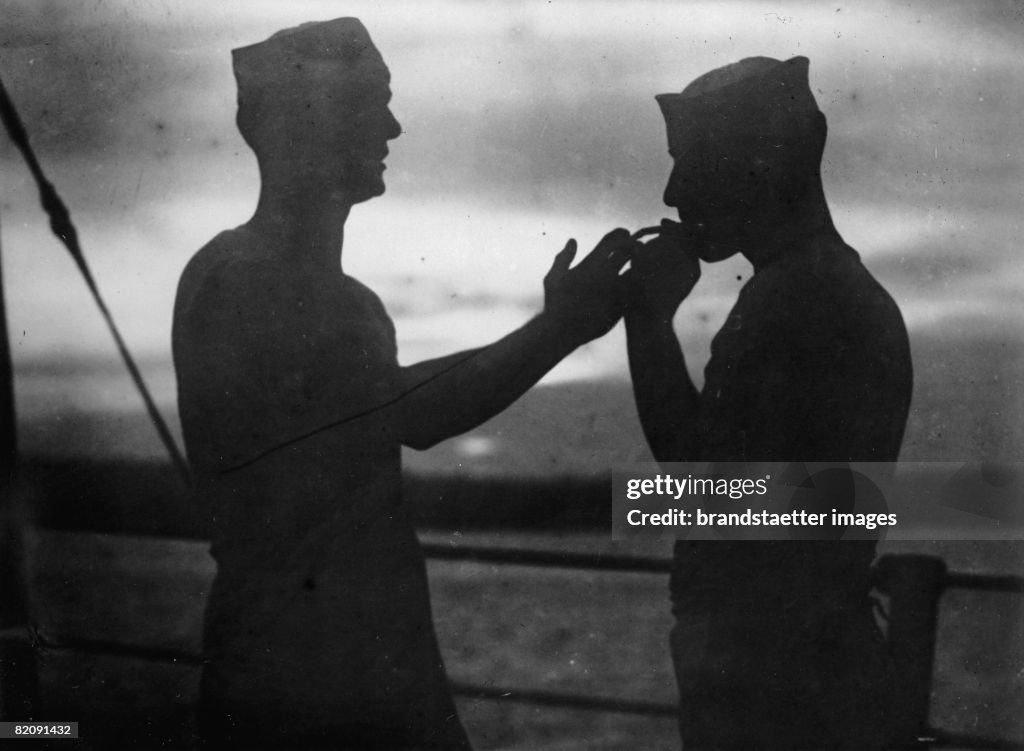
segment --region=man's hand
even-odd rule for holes
[[[631,313],[643,314],[662,321],[671,321],[680,304],[690,293],[700,277],[701,272],[699,258],[685,248],[685,241],[673,222],[663,220],[661,227],[638,232],[634,237],[657,232],[654,238],[645,243],[638,243],[633,253],[629,281],[629,308]]]
[[[569,268],[577,252],[577,242],[571,239],[556,257],[544,280],[545,302],[543,315],[563,327],[582,343],[602,336],[614,326],[625,310],[627,286],[620,273],[639,244],[632,239],[628,231],[620,228],[608,233],[598,244],[595,249],[574,267]]]

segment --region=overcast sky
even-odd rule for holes
[[[1019,348],[1021,268],[1019,257],[1024,154],[1021,119],[1024,108],[1024,11],[1014,2],[769,2],[279,2],[159,2],[155,0],[2,1],[0,74],[24,117],[44,165],[80,223],[83,245],[134,349],[151,361],[168,363],[170,313],[177,276],[190,255],[217,231],[245,221],[255,204],[255,161],[234,129],[234,90],[229,51],[301,22],[350,15],[361,17],[392,71],[393,109],[406,131],[390,148],[387,195],[354,210],[346,239],[345,268],[378,289],[397,321],[403,361],[485,342],[525,320],[539,305],[540,277],[570,234],[588,247],[615,225],[637,228],[668,214],[659,201],[670,166],[655,94],[676,90],[711,68],[753,55],[810,57],[811,84],[830,126],[825,165],[826,188],[840,231],[897,299],[916,338],[986,337]],[[67,258],[49,236],[26,171],[6,138],[0,138],[0,218],[9,316],[17,362],[58,361],[69,367],[114,353]],[[677,321],[684,340],[705,343],[750,271],[736,262],[709,272]],[[564,364],[554,378],[626,378],[620,331]],[[173,382],[164,376],[160,390],[168,400]]]

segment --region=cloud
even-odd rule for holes
[[[654,93],[677,90],[709,68],[752,54],[811,56],[811,84],[831,123],[824,178],[840,229],[883,279],[908,300],[940,300],[947,287],[988,300],[994,315],[1002,310],[1019,243],[1019,187],[1024,167],[1024,140],[1013,126],[1024,107],[1015,9],[1000,4],[868,3],[840,7],[814,3],[531,2],[492,4],[446,1],[415,3],[329,2],[33,2],[9,2],[0,40],[0,71],[23,113],[45,166],[81,223],[87,252],[122,290],[130,287],[128,271],[146,280],[148,298],[126,294],[120,304],[156,349],[163,346],[173,279],[188,255],[217,231],[245,220],[257,197],[256,164],[234,129],[234,90],[227,51],[304,20],[349,13],[363,17],[393,70],[394,108],[405,128],[388,158],[388,195],[354,211],[346,240],[354,248],[388,248],[387,258],[349,254],[345,262],[374,281],[402,317],[426,316],[454,306],[471,312],[495,305],[512,318],[536,307],[539,282],[552,255],[570,235],[587,247],[614,225],[637,226],[669,214],[660,197],[670,166]],[[32,289],[61,309],[63,285],[71,284],[41,252],[49,246],[33,187],[5,138],[0,140],[6,176],[2,195],[7,246],[34,252],[14,259],[13,275],[29,286],[13,295],[17,304],[32,306]],[[723,276],[722,301],[700,303],[718,311],[733,291]],[[39,307],[32,321],[52,320],[54,308]]]
[[[1006,34],[1015,12],[993,3],[973,10],[942,3],[871,3],[835,8],[817,3],[676,3],[660,2],[479,4],[444,1],[417,3],[352,2],[342,11],[363,17],[393,70],[394,108],[407,132],[393,144],[387,173],[390,195],[411,203],[442,194],[472,207],[568,213],[626,225],[645,224],[667,214],[660,198],[670,167],[654,93],[679,89],[704,70],[751,54],[810,55],[812,84],[831,124],[824,175],[828,194],[837,207],[874,202],[915,215],[966,209],[1017,211],[1024,160],[1024,141],[1012,126],[1024,105],[1018,50]],[[234,88],[227,51],[309,18],[326,18],[340,12],[332,3],[68,2],[12,2],[0,39],[2,74],[22,113],[45,166],[75,212],[104,212],[111,221],[133,223],[178,205],[178,197],[207,194],[254,201],[257,177],[254,160],[234,128]],[[0,138],[0,156],[17,178],[3,194],[7,204],[32,204],[36,196],[7,140]]]

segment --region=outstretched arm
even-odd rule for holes
[[[583,261],[570,269],[577,245],[571,240],[555,260],[544,281],[545,303],[543,312],[522,327],[489,346],[428,361],[402,369],[402,396],[395,406],[402,443],[420,450],[472,429],[508,407],[562,359],[582,344],[606,334],[621,316],[625,305],[625,282],[620,276],[635,244],[625,229],[611,231]]]
[[[629,300],[625,317],[629,360],[635,400],[641,424],[653,455],[660,462],[693,460],[698,447],[697,423],[699,395],[688,374],[684,356],[671,322],[677,309],[700,277],[699,260],[681,246],[679,238],[669,231],[664,233],[635,250],[632,263]]]

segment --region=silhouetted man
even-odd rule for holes
[[[206,612],[202,718],[205,739],[212,748],[467,748],[448,687],[431,619],[423,557],[402,499],[400,447],[424,448],[473,428],[506,407],[577,346],[609,331],[621,314],[626,295],[619,275],[633,245],[624,229],[609,234],[591,255],[570,270],[576,244],[570,241],[544,280],[545,310],[526,325],[489,347],[403,368],[397,364],[394,328],[381,302],[371,290],[342,271],[340,260],[344,224],[352,206],[384,193],[383,161],[401,128],[389,108],[389,73],[362,25],[351,18],[292,28],[232,54],[238,87],[238,126],[260,161],[261,191],[255,215],[244,225],[220,234],[194,256],[181,278],[175,309],[174,346],[180,409],[188,451],[213,520],[212,553],[219,567]]]
[[[626,318],[630,363],[639,415],[654,456],[660,461],[896,461],[912,394],[908,339],[899,309],[833,227],[819,174],[827,127],[807,83],[807,59],[750,58],[699,77],[680,94],[657,97],[667,123],[669,149],[675,163],[663,200],[679,211],[679,223],[665,221],[660,235],[633,254],[633,289]],[[671,590],[677,623],[671,641],[681,699],[680,727],[685,749],[861,749],[886,745],[890,731],[882,688],[887,667],[884,644],[872,618],[868,595],[874,542],[682,541],[676,544]],[[700,261],[717,262],[740,252],[755,268],[714,342],[701,391],[694,387],[672,324],[673,314],[700,278]]]

